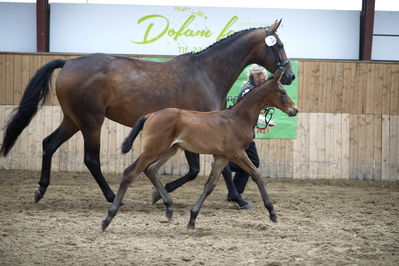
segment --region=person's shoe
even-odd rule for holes
[[[227,201],[234,201],[234,200],[231,195],[228,194],[227,197]],[[241,198],[241,193],[240,196]]]

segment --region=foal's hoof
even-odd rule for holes
[[[249,203],[243,206],[241,206],[238,208],[245,210],[253,210],[253,208]]]
[[[277,215],[276,214],[272,214],[270,215],[270,219],[273,223],[277,223],[278,219],[277,221]]]
[[[156,190],[154,190],[152,194],[152,205],[153,205],[158,201],[162,198],[161,197],[158,191]]]
[[[44,195],[40,190],[40,188],[36,188],[34,194],[34,202],[36,203],[42,199]]]

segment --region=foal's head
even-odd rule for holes
[[[298,112],[297,106],[296,105],[292,99],[291,99],[282,85],[280,81],[284,74],[284,70],[280,67],[275,73],[274,75],[272,84],[273,88],[265,100],[265,105],[268,105],[265,107],[275,107],[286,113],[290,116],[296,116]]]

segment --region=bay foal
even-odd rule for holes
[[[142,128],[143,130],[142,140],[143,144],[143,151],[134,163],[126,168],[116,197],[108,211],[108,215],[102,223],[103,231],[109,225],[119,208],[129,185],[136,180],[139,174],[143,171],[159,192],[166,206],[166,217],[170,220],[172,216],[172,199],[156,175],[158,170],[169,158],[175,154],[178,148],[200,154],[213,154],[214,161],[210,175],[205,185],[203,192],[192,209],[188,228],[194,228],[196,218],[204,201],[214,188],[221,172],[229,161],[233,161],[250,174],[260,191],[264,204],[268,211],[272,221],[277,223],[277,218],[271,201],[266,191],[258,169],[252,164],[245,151],[253,138],[253,128],[257,120],[260,110],[266,107],[276,107],[291,116],[295,116],[299,110],[281,85],[280,80],[284,73],[283,69],[278,69],[273,78],[258,85],[233,107],[227,110],[206,112],[192,111],[174,108],[167,108],[140,118],[135,124],[129,135],[122,145],[122,152],[127,153],[131,148],[134,140]]]

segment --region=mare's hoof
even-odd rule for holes
[[[40,188],[36,188],[34,194],[34,201],[35,203],[39,202],[43,197],[44,195],[45,194],[41,193]]]
[[[277,223],[278,219],[277,221],[277,217],[276,214],[272,214],[270,215],[270,219],[273,223]]]
[[[238,208],[245,210],[253,210],[253,208],[249,203],[243,206],[241,206]]]
[[[109,225],[111,221],[112,220],[108,217],[102,221],[102,231],[106,231],[105,230]]]
[[[167,208],[166,212],[166,216],[169,222],[170,220],[171,222],[171,220],[173,216],[173,209],[171,208]]]
[[[156,190],[154,190],[152,194],[152,205],[153,205],[158,201],[162,198],[161,197],[158,191]]]

